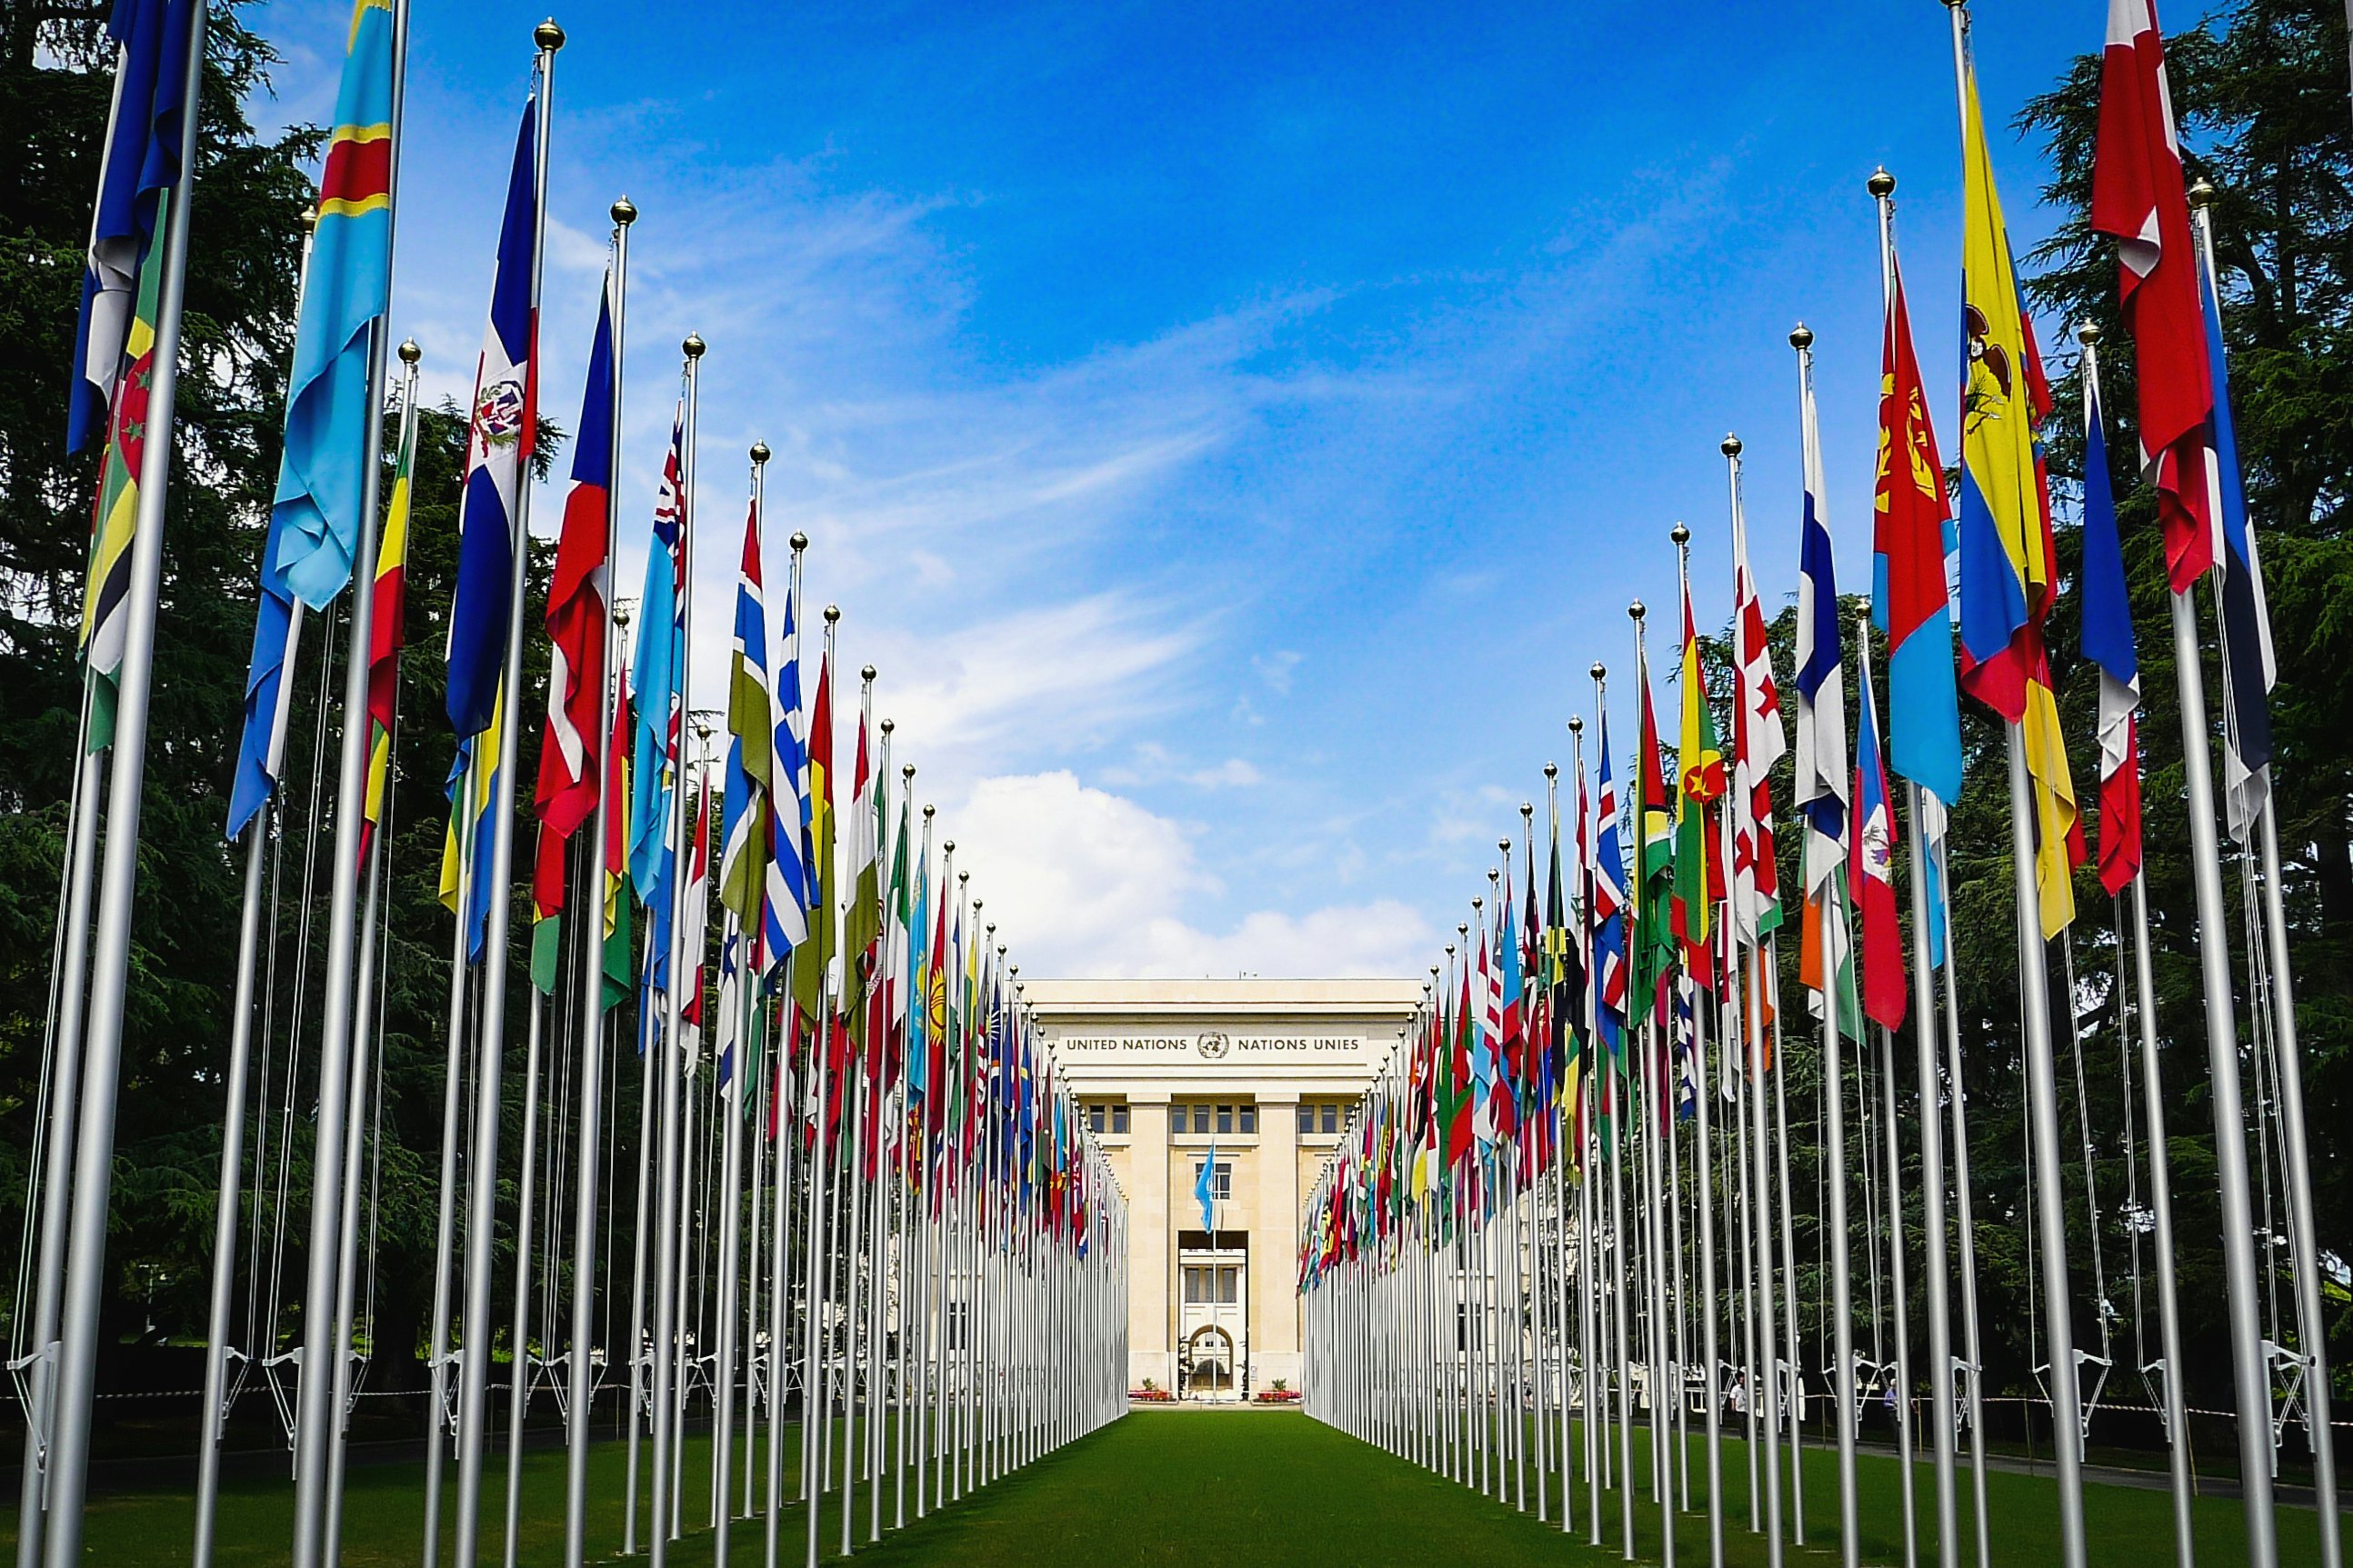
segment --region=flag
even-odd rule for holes
[[[1852,976],[1841,868],[1845,865],[1849,780],[1843,689],[1842,647],[1833,557],[1823,502],[1825,492],[1810,354],[1801,359],[1801,442],[1803,483],[1796,658],[1798,698],[1794,804],[1806,826],[1800,865],[1805,914],[1800,947],[1800,982],[1817,993],[1816,1005],[1843,1030],[1859,1033],[1853,1023]],[[1823,950],[1826,925],[1831,951]]]
[[[366,495],[369,424],[379,416],[369,396],[373,336],[388,309],[390,279],[393,33],[390,0],[356,0],[305,268],[278,479],[260,562],[257,617],[231,800],[228,837],[237,838],[272,793],[282,752],[288,693],[280,686],[299,634],[294,603],[318,610],[332,600],[351,579]]]
[[[597,801],[597,758],[604,697],[611,487],[614,480],[612,278],[608,271],[592,346],[554,573],[547,595],[545,626],[551,644],[547,710],[535,795],[540,817],[560,837],[567,837],[593,814]]]
[[[856,997],[845,996],[845,1003],[862,1001],[877,973],[877,946],[881,933],[881,883],[877,780],[871,750],[871,685],[861,703],[855,764],[849,848],[849,856],[848,901],[843,913],[843,952],[845,963],[855,965]],[[853,977],[845,977],[847,992]]]
[[[625,674],[617,668],[612,676],[615,700],[606,748],[605,797],[608,803],[603,851],[602,903],[603,910],[605,1002],[607,1006],[617,1005],[630,993],[631,956],[628,862],[630,826],[629,736],[632,722]]]
[[[2137,725],[2139,688],[2131,614],[2105,449],[2105,436],[2094,363],[2086,355],[2084,383],[2085,430],[2081,614],[2083,652],[2100,670],[2097,728],[2100,755],[2098,862],[2103,887],[2114,897],[2137,877],[2142,862],[2141,803]]]
[[[1195,1195],[1200,1208],[1204,1231],[1210,1232],[1214,1242],[1216,1187],[1216,1146],[1213,1140],[1197,1175]]]
[[[1707,980],[1710,970],[1708,956],[1715,884],[1721,884],[1721,869],[1710,864],[1707,807],[1725,792],[1726,781],[1687,584],[1683,585],[1676,816],[1672,921],[1673,932],[1683,943],[1685,967]]]
[[[385,522],[381,531],[372,587],[371,643],[367,684],[369,749],[358,857],[364,864],[383,820],[389,785],[393,732],[396,713],[400,658],[405,643],[405,575],[417,429],[414,417],[405,420]]]
[[[1761,602],[1748,554],[1744,502],[1736,485],[1733,491],[1732,545],[1735,593],[1734,658],[1736,687],[1730,799],[1732,813],[1732,875],[1727,909],[1740,938],[1752,942],[1780,925],[1779,887],[1770,776],[1788,746]]]
[[[2267,802],[2273,742],[2267,700],[2277,676],[2264,586],[2243,491],[2215,279],[2211,261],[2203,274],[2207,340],[2213,373],[2212,449],[2209,465],[2211,496],[2221,539],[2216,560],[2216,584],[2221,636],[2226,811],[2232,837],[2243,844]]]
[[[1894,881],[1894,854],[1898,836],[1883,769],[1869,658],[1862,659],[1859,728],[1854,773],[1855,852],[1850,862],[1850,892],[1862,918],[1862,1008],[1871,1020],[1891,1031],[1902,1027],[1908,994]]]
[[[1463,954],[1459,992],[1454,1008],[1446,1080],[1447,1093],[1442,1108],[1445,1125],[1445,1152],[1442,1167],[1450,1175],[1460,1161],[1472,1150],[1476,1137],[1470,953]]]
[[[1605,708],[1597,714],[1598,796],[1592,872],[1593,977],[1597,1030],[1613,1065],[1622,1071],[1621,1036],[1626,1016],[1628,983],[1626,941],[1627,872],[1621,843],[1620,814],[1609,748],[1607,712]]]
[[[100,432],[116,400],[115,388],[125,363],[138,355],[132,344],[140,274],[150,255],[160,253],[166,197],[177,187],[189,52],[204,20],[200,0],[114,0],[106,29],[116,48],[116,72],[87,255],[69,402],[67,450],[79,452]]]
[[[466,736],[488,727],[504,661],[522,476],[533,447],[536,420],[536,244],[535,128],[538,106],[535,97],[526,101],[518,134],[500,238],[494,286],[471,405],[455,586],[448,624],[447,710],[453,731]]]
[[[768,805],[776,729],[768,686],[766,637],[757,501],[747,510],[735,605],[727,725],[729,736],[720,897],[723,905],[735,914],[748,936],[764,931],[762,908],[768,881],[770,814]]]
[[[835,954],[835,885],[832,784],[833,724],[831,715],[832,659],[829,647],[820,666],[808,736],[806,801],[808,813],[809,942],[793,966],[792,981],[795,998],[804,1016],[814,1025],[821,1018],[827,970]],[[958,912],[959,948],[962,944],[962,912]]]
[[[683,677],[684,518],[682,488],[684,403],[680,399],[658,491],[643,587],[636,619],[637,632],[630,681],[636,710],[632,770],[630,879],[640,900],[651,910],[667,910],[675,856],[669,834],[672,795],[677,784]]]
[[[1656,1011],[1665,1000],[1660,988],[1676,956],[1676,941],[1672,922],[1672,897],[1675,876],[1674,824],[1645,658],[1638,663],[1641,742],[1637,782],[1641,867],[1640,904],[1635,913],[1634,1005]]]
[[[1946,567],[1947,527],[1951,512],[1912,332],[1900,270],[1891,260],[1890,292],[1883,331],[1874,514],[1873,621],[1888,640],[1888,760],[1894,771],[1948,803],[1957,800],[1963,778],[1950,605]]]
[[[687,872],[680,910],[679,950],[682,968],[679,986],[681,1020],[686,1026],[683,1034],[685,1059],[690,1071],[699,1061],[705,1027],[705,958],[709,942],[710,858],[713,794],[706,767],[691,801],[691,840],[687,847]]]
[[[778,638],[783,654],[772,689],[775,697],[774,757],[768,804],[770,815],[766,909],[766,956],[772,964],[807,941],[809,893],[806,840],[808,826],[806,744],[803,737],[798,654],[797,607],[789,584]]]
[[[332,132],[322,174],[288,389],[281,458],[270,518],[264,568],[310,608],[322,608],[351,580],[369,478],[365,470],[368,425],[379,416],[370,398],[371,329],[378,329],[389,308],[392,231],[394,25],[391,0],[355,0]]]
[[[139,270],[136,299],[122,347],[123,362],[108,415],[110,425],[94,510],[79,638],[79,653],[93,681],[93,710],[86,748],[93,753],[111,742],[113,682],[121,663],[126,632],[133,537],[135,533],[154,371],[155,338],[165,246],[153,246]],[[267,711],[275,714],[277,744],[282,749],[284,697],[272,689]],[[274,774],[279,752],[267,752]]]
[[[2157,490],[2172,589],[2185,594],[2214,563],[2214,512],[2206,475],[2208,427],[2215,407],[2199,301],[2199,264],[2192,247],[2182,162],[2154,0],[2110,0],[2093,178],[2091,228],[2117,240],[2120,310],[2134,341],[2139,398],[2138,435],[2144,477]]]
[[[2057,571],[2038,426],[2051,406],[2050,391],[2020,295],[2005,223],[1992,175],[1973,72],[1963,77],[1965,370],[1959,546],[1961,686],[2016,726],[2031,785],[2040,926],[2047,941],[2073,918],[2071,866],[2083,858],[2081,835],[2043,639],[2043,624],[2057,593]]]

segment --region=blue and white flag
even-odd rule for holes
[[[463,737],[490,725],[505,658],[524,468],[532,453],[536,423],[535,316],[537,196],[535,177],[536,97],[527,100],[519,129],[500,240],[495,280],[472,402],[448,654],[447,712],[453,731]]]
[[[676,855],[670,823],[678,767],[684,661],[682,624],[684,561],[682,468],[684,406],[682,397],[674,415],[673,431],[661,478],[638,610],[631,684],[636,696],[636,731],[633,741],[630,877],[641,903],[665,921]]]
[[[1197,1177],[1195,1195],[1200,1206],[1203,1228],[1210,1234],[1214,1245],[1216,1229],[1215,1217],[1217,1155],[1216,1145],[1212,1140]]]
[[[807,835],[809,825],[807,762],[801,702],[797,622],[798,609],[792,588],[788,586],[780,629],[779,647],[784,652],[773,686],[776,709],[774,737],[775,764],[768,804],[772,815],[766,906],[767,953],[773,963],[807,941],[808,906],[810,902]]]
[[[2227,359],[2211,266],[2204,271],[2201,289],[2211,371],[2213,405],[2208,468],[2211,500],[2221,537],[2214,565],[2221,633],[2226,814],[2232,837],[2243,845],[2268,800],[2273,742],[2267,701],[2277,675],[2266,599],[2253,531],[2248,515],[2230,395]]]

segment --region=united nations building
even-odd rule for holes
[[[1028,980],[1023,987],[1066,1085],[1103,1146],[1130,1207],[1130,1387],[1152,1384],[1184,1399],[1241,1400],[1279,1382],[1299,1387],[1302,1347],[1294,1267],[1301,1205],[1338,1140],[1349,1109],[1407,1037],[1423,990],[1419,980]]]

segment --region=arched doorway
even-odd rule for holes
[[[1235,1351],[1233,1336],[1221,1325],[1204,1325],[1194,1331],[1186,1341],[1184,1393],[1190,1398],[1220,1398],[1229,1396],[1235,1386]]]

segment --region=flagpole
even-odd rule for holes
[[[1954,1405],[1943,1140],[1938,1114],[1935,983],[1929,952],[1925,840],[1926,836],[1920,784],[1906,779],[1906,815],[1912,827],[1908,850],[1914,941],[1911,959],[1922,1155],[1926,1311],[1928,1320],[1931,1394],[1936,1414],[1934,1451],[1937,1555],[1940,1568],[1957,1568],[1958,1542],[1954,1433],[1950,1415]],[[1893,315],[1894,296],[1893,224],[1895,178],[1882,167],[1866,183],[1876,211],[1883,310]]]
[[[592,1368],[599,1148],[604,1110],[603,1049],[605,1028],[603,931],[613,759],[599,753],[600,771],[586,874],[590,905],[584,925],[580,1037],[583,1052],[577,1115],[579,1126],[568,1363],[565,1568],[581,1568],[585,1561],[590,1415],[596,1385]],[[611,457],[613,476],[620,472],[628,238],[638,210],[625,195],[612,204],[613,246]],[[619,486],[608,482],[606,500],[607,586],[603,598],[605,665],[591,674],[599,683],[599,741],[611,745],[615,706],[613,673],[618,669],[612,566],[617,552]],[[634,1426],[634,1404],[625,1414]]]
[[[670,858],[669,931],[660,1062],[651,1069],[659,1095],[656,1223],[650,1263],[655,1291],[655,1331],[652,1350],[652,1468],[649,1549],[652,1568],[663,1568],[676,1516],[676,1412],[680,1298],[677,1261],[683,1258],[681,1205],[683,1022],[690,1000],[686,990],[698,982],[685,947],[683,909],[686,881],[691,873],[683,727],[690,705],[694,491],[700,361],[707,345],[692,332],[681,343],[685,403],[681,456],[679,547],[683,563],[676,630],[649,626],[641,635],[672,637],[678,662],[671,675],[675,692],[638,693],[638,700],[678,704],[667,725],[672,778],[666,831]]]
[[[2322,1265],[2314,1220],[2314,1196],[2303,1087],[2304,1073],[2285,916],[2274,795],[2264,791],[2259,824],[2263,911],[2280,1065],[2276,1068],[2288,1181],[2299,1352],[2306,1357],[2306,1430],[2311,1447],[2323,1568],[2338,1568],[2342,1561],[2330,1386],[2321,1284]],[[2198,228],[2211,268],[2211,194],[2198,205]]]

